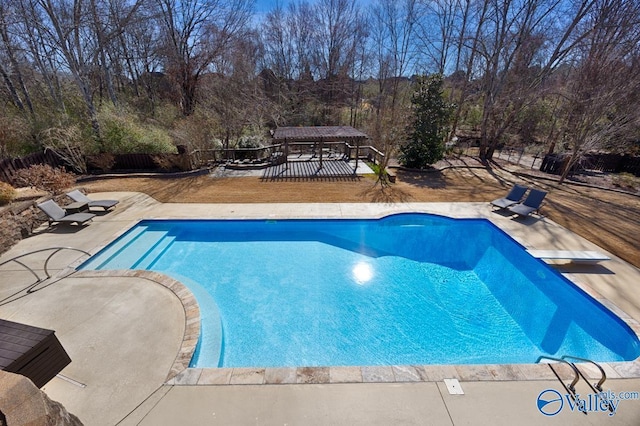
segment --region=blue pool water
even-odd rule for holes
[[[487,220],[458,220],[423,214],[399,214],[376,220],[144,220],[82,265],[81,269],[148,269],[171,275],[192,289],[202,310],[202,339],[191,366],[206,367],[248,367],[366,365],[534,363],[540,355],[560,356],[568,354],[598,361],[635,360],[640,354],[640,342],[626,324],[544,263],[528,255],[523,248]]]

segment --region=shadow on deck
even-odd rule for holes
[[[343,160],[323,160],[321,168],[319,160],[308,160],[304,161],[289,161],[288,163],[272,166],[265,169],[261,179],[264,181],[287,180],[302,181],[307,180],[352,181],[356,181],[361,179],[354,170],[352,165],[348,162]]]

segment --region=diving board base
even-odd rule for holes
[[[567,260],[573,263],[594,264],[598,263],[602,261],[610,260],[610,257],[596,251],[585,251],[563,250],[527,250],[528,253],[534,257],[545,260]]]

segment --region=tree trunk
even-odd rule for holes
[[[461,115],[464,102],[467,96],[468,85],[472,74],[475,57],[480,39],[482,28],[485,22],[485,19],[489,4],[489,0],[484,0],[482,10],[478,20],[475,34],[470,51],[465,74],[465,79],[463,83],[458,101],[457,106],[452,122],[450,135],[450,139],[454,138]]]
[[[21,111],[25,111],[24,105],[17,92],[13,83],[8,74],[0,62],[0,73],[2,76],[8,91],[15,106]]]
[[[181,91],[182,98],[181,103],[182,112],[184,116],[188,116],[192,115],[195,110],[196,98],[197,76],[185,75],[183,81]]]
[[[564,169],[558,182],[560,184],[562,184],[569,174],[570,170],[571,170],[578,159],[579,155],[579,146],[581,146],[581,143],[576,143],[572,152],[571,156],[566,164]]]
[[[16,106],[23,111],[25,102],[32,119],[34,116],[34,111],[30,96],[23,79],[18,62],[15,56],[13,47],[10,40],[6,24],[3,15],[0,25],[0,33],[11,67],[12,72],[15,76],[20,90],[24,98],[24,104],[22,101],[18,95],[15,87],[3,66],[1,72]],[[0,11],[4,16],[4,10],[0,10]]]

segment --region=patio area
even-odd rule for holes
[[[72,251],[58,253],[49,268],[66,277],[23,298],[8,298],[30,283],[30,275],[16,265],[3,267],[0,291],[0,318],[54,330],[73,362],[42,389],[88,425],[224,424],[477,424],[481,423],[504,424],[601,424],[605,415],[612,424],[635,424],[640,416],[640,400],[622,401],[614,417],[598,411],[585,415],[565,410],[554,417],[545,417],[537,410],[536,399],[543,390],[562,386],[545,365],[411,367],[333,369],[321,374],[298,369],[276,372],[254,369],[185,369],[189,353],[197,340],[192,331],[197,308],[190,304],[190,295],[160,274],[147,272],[122,274],[91,271],[76,273],[70,268],[86,258]],[[57,226],[24,240],[0,257],[0,261],[44,247],[69,246],[94,253],[142,218],[352,218],[377,217],[408,211],[438,214],[453,217],[480,217],[489,219],[528,249],[599,250],[613,259],[599,266],[561,265],[560,271],[623,318],[639,333],[640,297],[633,283],[640,282],[640,270],[545,218],[516,221],[492,211],[488,203],[189,204],[161,203],[141,193],[115,193],[91,194],[91,198],[117,198],[121,202],[113,212],[101,213],[87,227]],[[631,362],[604,364],[608,378],[605,390],[640,392],[640,361]],[[457,378],[465,395],[451,395],[442,379]],[[33,257],[31,265],[41,265],[45,254]],[[578,388],[583,395],[590,392],[582,380]]]

